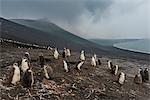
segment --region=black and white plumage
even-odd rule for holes
[[[69,50],[67,47],[66,52],[66,56],[69,57],[71,56],[70,48]]]
[[[29,70],[28,60],[25,58],[23,58],[21,64],[21,69],[24,73],[28,68]]]
[[[140,68],[138,72],[135,76],[134,79],[134,83],[139,84],[143,83],[142,82],[142,77],[140,73],[141,69]]]
[[[63,61],[64,68],[66,72],[69,72],[69,70],[67,62],[64,60]]]
[[[118,77],[118,83],[122,85],[124,84],[125,80],[125,74],[122,72],[121,71]]]
[[[112,74],[117,75],[119,67],[120,66],[117,65],[113,66],[111,70],[112,72]]]
[[[44,77],[47,79],[52,79],[53,77],[53,71],[52,67],[48,65],[44,65],[43,69]]]
[[[67,51],[65,47],[62,54],[63,59],[64,58],[66,58]]]
[[[98,59],[98,65],[101,65],[101,61],[102,60]]]
[[[31,57],[29,52],[25,52],[24,56],[28,59],[29,62],[31,62]]]
[[[85,59],[85,54],[83,50],[82,49],[80,56],[80,60],[84,61]]]
[[[81,67],[84,63],[84,61],[80,61],[77,65],[77,69],[81,71]]]
[[[54,58],[57,59],[59,58],[59,54],[57,48],[55,48],[54,53]]]
[[[49,46],[48,45],[47,50],[52,50],[53,48]]]
[[[33,71],[31,69],[27,69],[23,75],[22,81],[22,85],[27,88],[31,88],[33,86],[34,80]]]
[[[97,55],[95,53],[93,57],[95,58],[96,62],[97,60]]]
[[[92,57],[91,60],[91,65],[95,67],[96,65],[96,61],[95,57]]]
[[[16,83],[20,81],[20,70],[17,63],[15,63],[14,62],[13,67],[11,70],[10,75],[8,81],[8,83],[10,83],[14,85],[18,84]]]
[[[140,68],[140,73],[142,77],[142,81],[144,81],[144,72],[143,68]]]
[[[108,68],[111,69],[113,68],[113,65],[111,60],[109,60],[107,62],[108,64]]]
[[[147,82],[149,81],[149,75],[148,68],[145,68],[144,71],[144,81]]]

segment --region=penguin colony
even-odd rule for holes
[[[17,63],[15,63],[13,64],[11,72],[9,79],[9,83],[15,85],[19,82],[21,81],[22,85],[27,88],[31,88],[33,86],[34,82],[34,71],[33,73],[32,68],[29,63],[31,63],[31,58],[29,53],[27,52],[25,52],[24,57],[23,56],[21,64],[19,67]],[[122,72],[118,73],[119,67],[118,65],[113,65],[112,61],[110,60],[108,60],[107,63],[108,68],[110,71],[112,75],[118,75],[118,77],[117,82],[121,85],[123,85],[125,82],[125,76],[126,76],[124,72]],[[54,78],[53,75],[53,70],[51,66],[45,64],[45,59],[42,53],[39,57],[40,66],[41,66],[44,79],[45,78],[51,80]],[[149,80],[149,73],[147,68],[143,69],[144,68],[140,68],[135,76],[134,81],[137,84],[141,84],[143,82],[148,82]],[[85,62],[86,59],[85,52],[82,50],[79,57],[80,59],[76,66],[77,70],[81,71],[82,67]],[[97,65],[101,65],[101,63],[102,63],[100,59],[97,59],[97,55],[95,53],[91,58],[91,66],[96,67]],[[62,54],[62,58],[70,57],[71,55],[70,49],[66,48],[65,47]],[[69,68],[70,69],[68,65],[69,65],[66,59],[64,59],[62,60],[63,64],[63,67],[65,72],[69,72]],[[57,49],[55,47],[53,55],[54,59],[59,59],[59,55],[60,55]],[[21,77],[22,74],[22,79]]]

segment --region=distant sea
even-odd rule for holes
[[[113,46],[118,48],[127,50],[139,52],[146,53],[150,54],[150,39],[144,39],[140,40],[136,40],[127,42],[126,40],[126,42],[122,42],[114,44]]]
[[[100,45],[105,46],[111,46],[122,49],[127,50],[139,52],[143,53],[147,53],[150,54],[150,39],[91,39],[89,40]]]

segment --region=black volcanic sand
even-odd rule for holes
[[[116,82],[117,78],[117,76],[111,74],[109,70],[108,71],[107,63],[106,61],[111,58],[109,58],[104,56],[100,58],[102,62],[102,65],[99,65],[93,68],[90,64],[91,56],[93,55],[87,54],[86,55],[86,60],[84,64],[81,69],[81,72],[79,71],[75,68],[76,64],[69,64],[69,68],[70,70],[67,74],[64,70],[62,60],[64,59],[60,56],[59,60],[55,60],[53,57],[53,51],[48,50],[36,49],[17,48],[9,44],[3,44],[5,45],[1,45],[0,54],[1,71],[0,78],[0,87],[1,91],[0,96],[0,100],[15,100],[13,99],[20,100],[44,100],[48,99],[53,100],[105,100],[149,100],[150,98],[150,83],[144,83],[139,85],[134,83],[133,82],[134,75],[136,74],[138,67],[145,66],[143,67],[148,67],[150,70],[150,65],[148,61],[144,61],[133,59],[119,59],[117,58],[111,59],[114,64],[118,64],[119,66],[119,72],[121,71],[126,73],[126,78],[125,83],[122,87]],[[14,62],[16,62],[20,61],[25,51],[28,51],[31,55],[32,62],[31,63],[32,69],[33,67],[35,81],[33,86],[31,90],[31,95],[33,96],[29,96],[27,89],[22,87],[20,82],[18,85],[14,86],[12,85],[8,86],[1,84],[5,81],[6,77],[8,77],[11,66]],[[42,71],[42,69],[39,65],[38,57],[42,52],[47,60],[46,63],[50,65],[53,68],[54,72],[54,78],[53,80],[49,80],[43,79],[41,71]],[[76,62],[79,60],[79,56],[80,54],[76,52],[72,52],[71,51],[72,55],[71,57],[67,59],[67,61],[72,62]],[[99,54],[98,57],[100,56]]]

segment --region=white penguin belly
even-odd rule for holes
[[[54,54],[54,58],[57,59],[58,59],[58,55],[59,56],[57,52]]]
[[[125,76],[123,75],[121,75],[119,79],[119,83],[122,84],[123,84],[125,80]]]
[[[46,69],[44,69],[45,73],[45,76],[48,80],[49,78],[49,76]]]
[[[80,58],[81,60],[85,60],[85,58],[84,54],[81,54]]]
[[[14,72],[13,79],[12,77],[12,82],[10,83],[15,84],[16,84],[16,82],[20,81],[20,72],[19,68],[16,68]]]
[[[29,67],[27,63],[26,64],[22,64],[21,69],[24,73]]]

